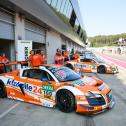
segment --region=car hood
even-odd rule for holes
[[[85,85],[89,86],[93,86],[97,85],[97,80],[91,77],[85,76],[83,78],[70,82],[71,85],[78,86],[85,86]]]

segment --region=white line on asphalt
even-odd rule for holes
[[[0,113],[0,118],[4,117],[6,115],[12,110],[17,107],[20,103],[19,101],[18,103],[17,103],[7,110],[1,114]]]

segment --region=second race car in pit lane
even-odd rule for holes
[[[61,111],[66,112],[70,112],[75,110],[76,112],[81,113],[96,113],[101,112],[113,107],[115,103],[114,99],[112,95],[112,91],[110,87],[101,80],[95,77],[88,77],[86,76],[82,77],[78,74],[72,70],[66,67],[61,67],[54,65],[44,65],[46,66],[41,66],[38,68],[24,68],[10,72],[1,74],[0,77],[0,97],[3,98],[5,97],[31,103],[48,107],[53,107],[57,106]]]
[[[95,57],[97,56],[93,57],[88,57],[88,58],[84,56],[80,56],[80,57],[79,59],[71,60],[65,63],[65,67],[66,66],[72,69],[78,69],[82,71],[83,72],[92,72],[97,73],[95,72],[100,73],[118,73],[118,67],[113,64],[111,64],[107,63],[99,58]]]

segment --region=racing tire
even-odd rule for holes
[[[0,98],[6,98],[7,97],[6,88],[3,82],[0,80]]]
[[[104,65],[100,65],[97,69],[97,72],[100,73],[106,73],[106,69]]]
[[[60,110],[63,112],[69,113],[70,112],[74,111],[75,109],[75,98],[71,92],[67,90],[61,90],[57,92],[57,106],[59,109]]]
[[[69,63],[65,65],[67,67],[73,70],[74,70],[74,68],[72,64]]]

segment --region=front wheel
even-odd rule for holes
[[[75,98],[71,92],[67,90],[61,90],[57,92],[57,105],[60,110],[64,112],[68,112],[66,113],[71,112],[75,109]]]
[[[0,79],[0,98],[5,98],[7,96],[6,91],[6,89],[4,84]]]
[[[98,73],[106,73],[106,69],[104,65],[102,65],[98,67],[97,70]]]

